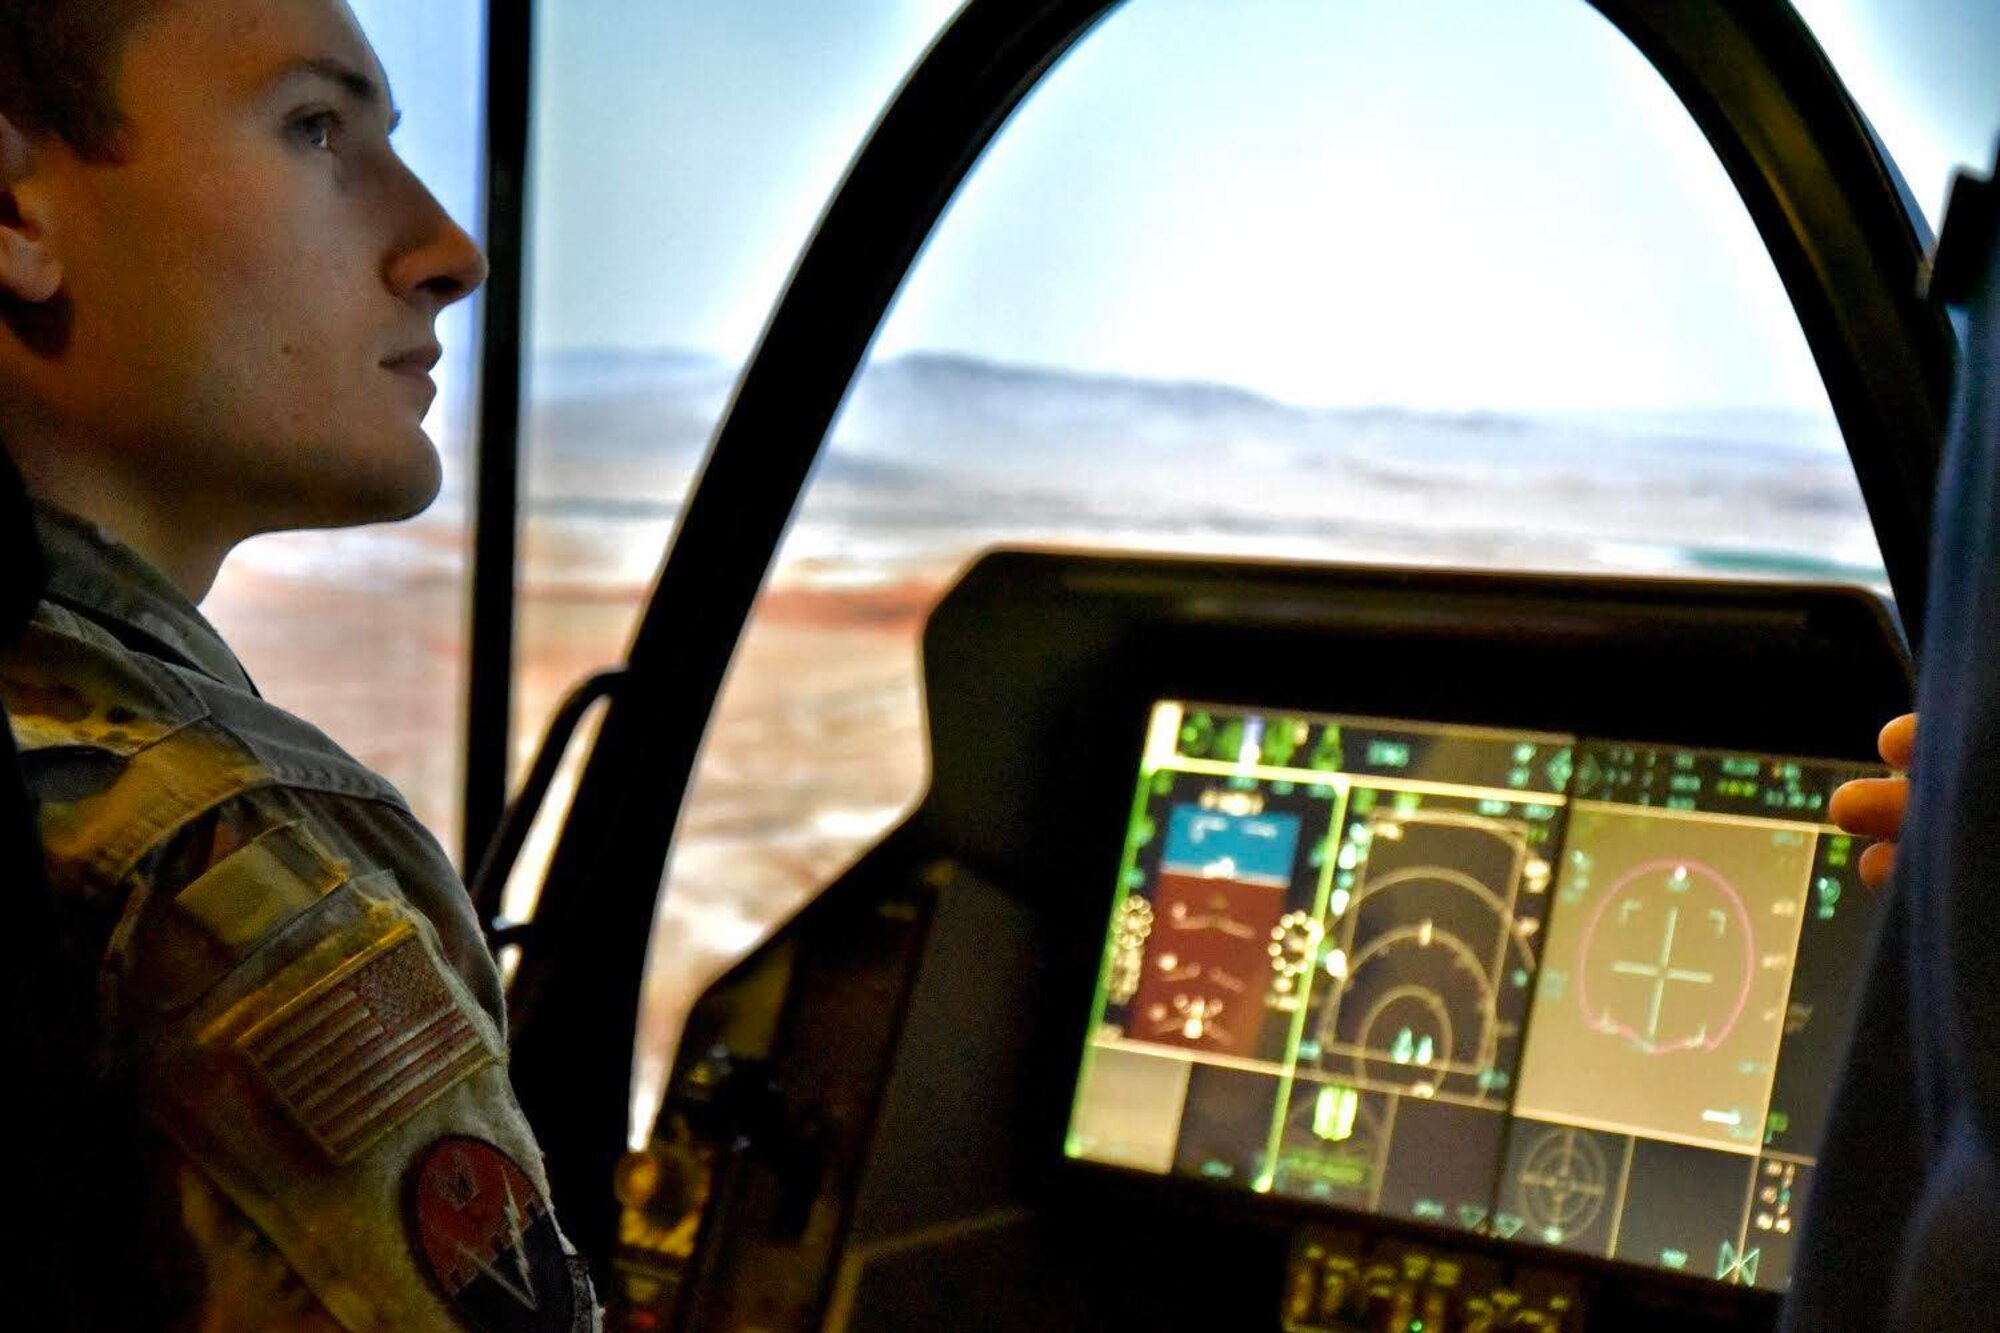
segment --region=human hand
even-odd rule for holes
[[[1898,775],[1889,778],[1859,779],[1842,785],[1832,796],[1828,816],[1845,832],[1879,840],[1864,850],[1858,866],[1863,882],[1875,889],[1887,883],[1895,862],[1896,844],[1904,820],[1909,790],[1908,772],[1914,751],[1917,716],[1909,713],[1890,722],[1882,731],[1877,745],[1882,758]]]

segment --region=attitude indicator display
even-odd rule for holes
[[[1782,1290],[1871,923],[1854,841],[1825,822],[1833,787],[1880,771],[1859,765],[1427,723],[1271,712],[1163,700],[1152,714],[1067,1143],[1072,1158],[1477,1232]]]

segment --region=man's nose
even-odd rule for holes
[[[407,300],[429,297],[439,310],[471,294],[486,280],[490,268],[479,244],[449,216],[442,206],[413,175],[405,181],[409,193],[410,223],[389,264],[388,280],[393,289]]]

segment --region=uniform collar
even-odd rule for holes
[[[227,685],[255,693],[254,687],[238,660],[200,611],[166,576],[109,533],[84,519],[38,500],[34,502],[36,529],[50,570],[46,597],[91,620],[133,649],[162,657]]]

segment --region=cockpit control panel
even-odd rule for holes
[[[1658,745],[1618,739],[1163,701],[1152,707],[1065,1150],[1072,1158],[1751,1285],[1783,1289],[1843,1036],[1818,1015],[1844,1013],[1869,934],[1870,900],[1856,876],[1857,843],[1826,822],[1831,790],[1870,771],[1855,763]]]
[[[935,609],[922,641],[932,786],[911,816],[704,996],[690,1016],[652,1144],[627,1178],[620,1329],[690,1333],[930,1333],[934,1331],[1371,1333],[1769,1333],[1799,1251],[1831,1100],[1880,912],[1858,875],[1861,846],[1828,821],[1834,788],[1868,773],[1881,722],[1909,707],[1910,663],[1883,602],[1864,589],[1000,552],[977,563]]]

